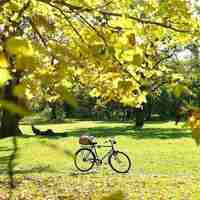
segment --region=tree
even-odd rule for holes
[[[198,20],[192,15],[191,6],[187,1],[172,0],[164,1],[139,1],[135,0],[115,1],[83,1],[75,0],[71,1],[63,0],[32,0],[22,1],[2,0],[0,4],[0,41],[1,45],[0,62],[1,77],[0,84],[3,92],[0,103],[3,111],[2,124],[0,131],[1,137],[19,134],[18,123],[22,116],[30,114],[30,103],[32,99],[43,102],[66,101],[73,106],[78,105],[72,95],[78,84],[86,88],[92,96],[99,97],[103,103],[114,101],[130,106],[139,108],[146,100],[146,95],[163,83],[168,71],[163,62],[166,58],[163,53],[181,43],[188,43],[199,37]]]

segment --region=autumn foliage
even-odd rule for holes
[[[198,146],[200,143],[200,109],[193,109],[195,110],[190,110],[188,113],[188,121],[189,125],[191,128],[192,132],[192,136],[195,140],[195,141]]]

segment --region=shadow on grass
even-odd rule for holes
[[[131,136],[136,139],[175,139],[187,137],[191,137],[190,131],[186,128],[167,128],[168,125],[164,126],[163,127],[163,122],[150,122],[146,123],[149,125],[153,125],[154,124],[159,127],[159,123],[160,124],[162,128],[153,128],[145,127],[142,129],[137,129],[133,126],[135,125],[130,125],[130,121],[129,123],[120,123],[120,126],[116,127],[114,127],[102,126],[103,123],[111,123],[109,122],[102,121],[99,121],[95,122],[97,125],[96,127],[76,128],[78,129],[61,132],[56,132],[52,129],[54,133],[50,135],[39,136],[33,135],[33,133],[28,133],[21,136],[19,137],[26,138],[32,138],[34,137],[39,138],[58,139],[61,137],[70,137],[68,136],[78,137],[81,135],[91,135],[97,137],[104,137],[121,136],[119,135],[127,136]],[[49,128],[51,128],[51,124],[49,124]],[[112,122],[112,123],[116,123],[117,122]],[[99,127],[98,125],[99,123],[100,125]],[[118,123],[119,126],[119,121]]]
[[[46,135],[38,135],[28,134],[24,134],[21,136],[18,137],[28,139],[31,138],[44,138],[53,139],[57,139],[61,137],[68,137],[69,135],[69,133],[67,132],[54,132],[54,134]]]
[[[12,198],[13,190],[15,187],[15,182],[14,171],[13,171],[15,164],[14,162],[17,156],[17,150],[18,148],[16,136],[15,136],[13,137],[12,138],[12,148],[2,147],[0,147],[0,174],[3,174],[8,176],[8,184],[9,190],[8,195],[10,200]],[[4,154],[3,156],[1,156],[1,153]],[[8,155],[4,155],[6,154]]]
[[[20,125],[28,125],[32,124],[37,125],[47,125],[62,124],[70,124],[79,122],[90,121],[94,121],[90,119],[72,118],[64,119],[60,119],[52,120],[40,118],[32,119],[28,119],[24,118],[20,123]]]
[[[170,129],[164,128],[152,128],[136,129],[135,130],[133,126],[126,126],[122,127],[117,127],[111,128],[105,127],[85,128],[81,128],[74,131],[72,131],[67,135],[72,136],[79,136],[84,134],[88,134],[97,137],[104,137],[121,136],[119,135],[127,136],[131,136],[135,138],[136,139],[175,139],[187,137],[191,137],[189,132],[188,129],[184,129],[168,128]]]
[[[191,137],[191,135],[188,130],[189,129],[181,129],[171,128],[167,129],[161,128],[143,128],[145,129],[138,130],[133,134],[133,138],[134,137],[138,139],[176,139],[180,138]]]
[[[122,127],[116,127],[112,128],[104,127],[98,127],[98,126],[94,128],[84,128],[76,129],[75,131],[61,132],[56,132],[52,130],[55,133],[48,135],[35,135],[31,132],[26,134],[24,134],[21,136],[18,137],[23,138],[40,138],[57,139],[61,137],[77,136],[78,138],[80,135],[87,134],[92,135],[98,137],[108,137],[118,135],[132,135],[131,130],[134,130],[133,126],[123,126],[123,124],[122,123]]]
[[[10,159],[10,155],[6,156],[0,156],[0,174],[8,174],[8,164]]]
[[[23,175],[27,174],[38,173],[46,172],[44,173],[57,173],[59,172],[53,169],[48,165],[49,166],[37,166],[29,168],[25,168],[17,169],[13,170],[13,172],[16,176],[18,174],[23,174]]]
[[[14,190],[18,185],[18,183],[15,176],[18,174],[23,174],[38,173],[47,172],[52,173],[56,173],[58,172],[50,168],[50,166],[40,166],[32,167],[28,169],[27,168],[15,169],[16,168],[16,164],[15,162],[18,156],[18,143],[17,141],[18,137],[14,136],[11,141],[12,143],[12,148],[2,147],[0,147],[0,175],[4,175],[8,176],[8,180],[7,178],[8,184],[8,188],[9,192],[8,193],[9,199],[12,199],[13,192]]]
[[[110,128],[106,127],[100,127],[96,126],[98,127],[86,128],[82,128],[74,130],[76,131],[71,131],[67,134],[70,136],[78,136],[86,134],[91,135],[97,137],[110,137],[120,135],[125,135],[129,136],[133,134],[133,126],[129,126],[115,127]]]

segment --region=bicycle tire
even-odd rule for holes
[[[82,148],[78,150],[75,154],[74,162],[75,166],[78,170],[82,172],[86,172],[92,169],[95,163],[95,156],[94,154],[90,149],[86,148]],[[87,163],[90,163],[89,167],[88,167],[85,169],[84,169],[80,167],[80,163],[78,163],[78,156],[81,156],[81,153],[83,153],[83,151],[89,152],[87,154],[87,156],[91,156],[90,159],[91,160],[93,160]]]
[[[131,165],[131,161],[127,154],[126,154],[123,152],[117,151],[115,151],[109,156],[108,161],[108,162],[111,168],[118,173],[128,173],[129,169],[130,171]],[[116,156],[117,156],[120,155],[124,157],[128,163],[127,167],[123,170],[120,170],[115,167],[115,165],[113,165],[113,161],[114,157],[116,160]]]

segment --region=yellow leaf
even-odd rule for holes
[[[178,35],[177,36],[176,40],[177,38],[177,42],[178,42],[185,45],[186,44],[191,42],[192,40],[192,36],[191,38],[190,34],[186,34],[188,35],[184,34],[186,35],[180,34]]]
[[[33,49],[31,43],[27,40],[20,37],[15,37],[8,39],[6,42],[6,50],[9,54],[14,55],[29,55],[29,56],[33,54]]]
[[[16,68],[19,70],[23,70],[21,69],[27,68],[32,69],[38,66],[39,65],[33,56],[27,56],[21,55],[17,55],[16,58]]]
[[[7,81],[12,78],[11,77],[11,76],[8,70],[6,69],[4,69],[0,68],[0,87],[2,87],[6,81]]]
[[[103,200],[124,200],[125,198],[125,196],[122,191],[118,191],[116,192],[115,192],[108,196],[106,196],[100,199]]]
[[[196,110],[192,110],[190,113],[190,115],[188,119],[189,126],[191,127],[192,132],[192,136],[194,139],[197,145],[199,145],[200,143],[200,110],[198,109]]]
[[[2,53],[4,52],[0,53],[0,67],[5,68],[7,68],[9,65],[8,61],[4,53]]]
[[[27,100],[31,100],[34,96],[33,93],[33,89],[32,88],[30,89],[26,89],[25,95],[26,95]]]
[[[25,83],[21,83],[17,85],[16,85],[13,90],[13,94],[16,96],[20,97],[24,97],[24,96],[26,92],[26,84]]]
[[[136,106],[137,103],[135,98],[132,96],[133,97],[128,96],[128,97],[124,95],[123,95],[120,101],[120,102],[126,106],[132,106],[132,107]]]
[[[101,95],[100,91],[96,88],[95,88],[91,90],[89,94],[93,97],[99,97]]]

